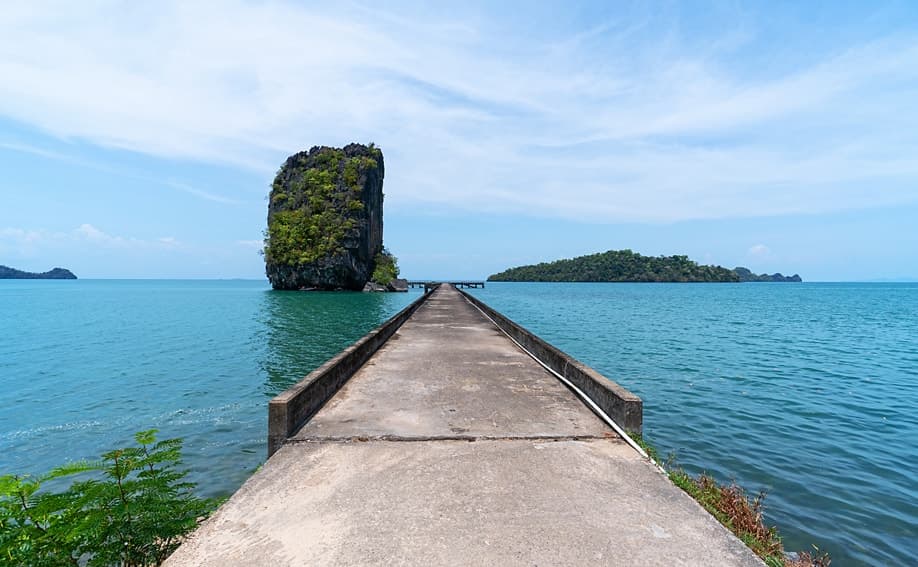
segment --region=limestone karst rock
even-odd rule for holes
[[[371,145],[351,144],[343,148],[317,147],[289,156],[275,178],[269,198],[268,221],[264,251],[267,277],[274,289],[344,289],[361,290],[371,277],[375,257],[382,252],[384,163],[381,150]]]

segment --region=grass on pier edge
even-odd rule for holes
[[[663,467],[672,482],[691,496],[722,524],[732,532],[771,567],[828,567],[832,561],[827,553],[822,553],[814,546],[815,553],[804,551],[793,554],[786,554],[776,527],[765,526],[762,510],[765,494],[764,490],[751,499],[742,487],[733,482],[729,484],[721,484],[705,472],[695,477],[678,467],[670,466],[674,461],[671,457],[664,465],[657,450],[646,441],[640,433],[628,432],[629,436],[658,464]]]

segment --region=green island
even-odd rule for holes
[[[669,282],[682,283],[767,281],[778,282],[802,282],[800,275],[785,277],[780,274],[768,275],[756,275],[746,268],[738,267],[732,270],[721,266],[699,264],[684,255],[660,256],[645,256],[629,249],[609,251],[567,259],[511,268],[488,277],[488,281],[501,282]]]

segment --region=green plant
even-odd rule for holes
[[[764,490],[751,499],[737,483],[723,484],[719,483],[710,475],[703,473],[697,477],[676,466],[669,467],[675,460],[674,456],[670,457],[665,465],[660,461],[658,451],[645,440],[641,433],[627,432],[645,451],[652,460],[667,468],[667,474],[671,482],[691,496],[722,524],[730,530],[766,563],[767,567],[828,567],[832,561],[827,553],[819,554],[819,550],[814,545],[815,555],[805,552],[798,552],[790,559],[785,552],[782,541],[776,527],[765,525],[763,514]]]
[[[264,257],[268,264],[291,266],[304,266],[346,252],[344,245],[348,237],[357,235],[356,229],[366,220],[366,205],[361,196],[370,171],[378,167],[381,152],[378,148],[370,147],[350,157],[342,149],[322,148],[295,156],[281,167],[272,184],[268,226],[265,234]]]
[[[821,554],[818,547],[813,544],[814,553],[804,551],[796,553],[795,557],[785,560],[785,567],[828,567],[831,563],[831,559],[828,553],[822,552]]]
[[[628,431],[627,433],[647,454],[654,462],[660,463],[661,461],[658,453],[654,447],[645,441],[642,434],[634,431]]]
[[[370,279],[375,283],[384,286],[388,284],[399,276],[400,271],[397,265],[397,258],[390,254],[388,250],[384,249],[381,253],[377,254],[374,260],[374,270]]]
[[[136,446],[121,448],[103,454],[100,461],[70,463],[39,477],[7,475],[0,478],[0,560],[16,565],[45,566],[74,565],[105,566],[111,565],[128,566],[160,565],[179,544],[182,537],[193,529],[216,506],[214,501],[196,497],[192,492],[194,485],[184,480],[186,473],[177,469],[181,461],[181,439],[155,440],[156,429],[135,434]],[[43,484],[84,473],[91,476],[73,482],[68,488],[58,491],[44,488]]]
[[[784,549],[775,527],[769,527],[765,525],[762,513],[762,507],[765,495],[764,490],[752,498],[748,497],[743,488],[735,483],[720,484],[709,475],[704,474],[694,477],[680,469],[674,469],[668,473],[674,483],[693,497],[710,513],[728,528],[769,565],[777,567],[784,565]]]

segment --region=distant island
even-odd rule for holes
[[[61,279],[74,280],[78,278],[69,270],[57,267],[47,272],[41,273],[35,273],[27,272],[0,265],[0,279]]]
[[[799,282],[803,280],[798,275],[786,277],[780,274],[768,275],[756,275],[746,268],[738,267],[732,270],[721,266],[701,265],[683,255],[663,256],[646,256],[627,250],[615,250],[568,259],[517,267],[489,276],[488,281],[525,282],[683,282],[687,283],[708,282],[743,282],[754,281]]]
[[[770,274],[763,274],[757,275],[753,273],[748,269],[744,267],[737,267],[732,271],[736,272],[739,277],[741,282],[792,282],[797,283],[802,282],[802,278],[797,274],[790,276],[785,276],[780,273]]]

